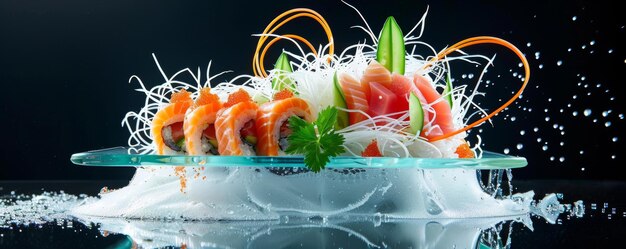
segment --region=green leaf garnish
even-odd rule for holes
[[[275,76],[272,82],[272,89],[278,91],[282,90],[287,87],[293,90],[293,83],[291,79],[284,74],[294,72],[289,61],[286,54],[283,52],[278,58],[274,68],[279,71],[275,72]]]
[[[288,154],[303,154],[305,165],[314,172],[319,172],[330,161],[330,157],[333,157],[345,152],[345,148],[343,147],[344,139],[343,135],[335,132],[334,126],[337,121],[338,110],[332,106],[325,109],[320,112],[316,121],[309,123],[297,116],[293,116],[289,118],[289,126],[293,133],[287,137],[289,144],[285,152]]]
[[[405,50],[404,37],[401,29],[393,17],[388,17],[384,25],[380,35],[377,47],[377,53],[376,60],[388,69],[389,71],[404,74],[405,68]]]

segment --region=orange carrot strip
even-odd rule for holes
[[[463,48],[479,44],[494,44],[504,46],[516,54],[521,60],[525,70],[525,76],[523,84],[517,92],[505,103],[497,109],[490,113],[486,116],[456,131],[445,134],[430,139],[430,141],[435,141],[447,138],[468,130],[482,123],[496,115],[515,101],[521,94],[527,85],[530,78],[530,67],[527,60],[521,51],[515,46],[507,41],[499,38],[486,36],[480,36],[463,40],[457,43],[441,52],[427,64],[424,68],[432,67],[432,62],[440,60],[444,57],[455,51],[459,50]]]
[[[299,17],[308,17],[320,23],[326,34],[329,42],[329,55],[334,55],[334,45],[332,33],[328,24],[324,18],[318,13],[310,9],[302,8],[297,8],[295,9],[289,10],[281,14],[271,21],[262,34],[272,34],[279,28],[288,22]],[[268,38],[267,36],[261,36],[258,41],[254,56],[252,65],[255,76],[263,75],[261,76],[266,77],[268,76],[264,71],[263,60],[267,49],[264,49],[260,55],[259,52]],[[289,37],[304,42],[309,48],[313,48],[307,40],[301,37],[292,35]],[[284,17],[289,15],[294,14],[279,23],[274,27],[272,27]],[[272,46],[269,43],[266,47]]]
[[[287,34],[279,37],[274,37],[264,48],[261,54],[260,58],[260,62],[263,62],[267,51],[273,44],[279,40],[286,38],[290,38],[298,40],[306,44],[317,57],[317,52],[316,50],[309,41],[305,39],[300,36],[291,34]],[[263,63],[259,63],[261,64],[256,64],[260,66],[260,71],[264,73],[265,69]]]

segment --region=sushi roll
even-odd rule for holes
[[[173,93],[170,99],[170,104],[157,112],[153,118],[151,132],[156,149],[156,153],[161,155],[174,154],[185,154],[183,124],[186,111],[190,108],[194,101],[190,98],[190,93],[183,89],[177,93]]]
[[[183,125],[186,149],[189,155],[219,155],[218,146],[214,123],[215,123],[217,116],[217,112],[222,108],[222,104],[220,101],[218,96],[210,92],[210,88],[204,88],[200,90],[199,96],[194,105],[187,114]]]
[[[288,119],[292,116],[298,116],[309,122],[312,121],[308,103],[304,100],[297,97],[293,97],[293,94],[287,90],[283,90],[276,95],[273,101],[263,104],[259,109],[257,116],[257,132],[258,136],[257,151],[257,155],[268,156],[280,156],[285,155],[284,151],[287,147],[287,138],[291,133],[288,124]]]
[[[234,155],[246,155],[244,156],[256,155],[255,148],[257,141],[255,122],[257,117],[258,105],[254,103],[247,92],[241,89],[229,95],[228,100],[222,109],[218,112],[215,124],[215,128],[218,146],[218,150],[219,154],[225,156]]]

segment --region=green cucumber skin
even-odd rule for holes
[[[411,133],[419,135],[421,132],[423,128],[424,116],[424,112],[421,103],[416,95],[412,92],[410,93],[409,102],[409,107],[410,127],[410,131]]]
[[[400,74],[404,74],[405,70],[405,50],[404,37],[401,29],[393,17],[388,17],[382,29],[378,44],[376,60],[384,66],[390,71]]]
[[[338,78],[337,72],[336,71],[333,77],[334,93],[334,105],[337,107],[343,108],[347,108],[347,104],[345,98],[345,96],[339,83]],[[339,130],[344,128],[348,126],[349,122],[349,117],[347,112],[338,109],[337,122],[335,125],[335,129]]]
[[[282,72],[279,72],[272,81],[272,89],[278,91],[282,90],[288,86],[292,88],[293,84],[290,79],[285,77]],[[289,73],[293,72],[293,70],[289,61],[286,54],[283,52],[278,58],[275,64],[275,69],[276,69]]]

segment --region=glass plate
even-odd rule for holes
[[[86,166],[113,167],[173,166],[233,167],[288,167],[305,168],[303,156],[282,156],[278,157],[260,156],[200,156],[178,155],[151,155],[129,154],[126,147],[117,147],[74,154],[70,158],[74,164]],[[525,158],[484,151],[482,158],[459,159],[455,158],[405,158],[383,157],[333,157],[325,167],[330,168],[408,168],[431,169],[454,168],[487,169],[506,169],[526,167],[527,163]]]

